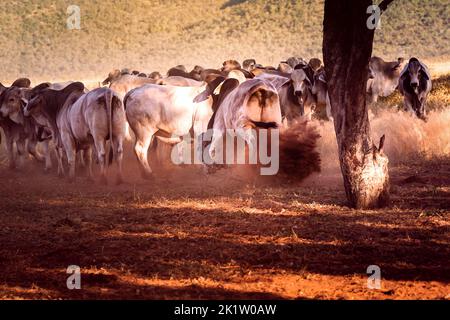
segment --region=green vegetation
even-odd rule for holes
[[[189,67],[198,64],[208,67],[217,67],[224,59],[233,58],[240,60],[251,57],[264,64],[275,64],[293,54],[308,58],[314,56],[321,57],[323,1],[305,0],[173,0],[169,1],[155,0],[117,0],[113,1],[93,0],[11,0],[0,3],[0,51],[3,62],[0,67],[0,81],[7,82],[19,76],[28,76],[35,80],[100,79],[113,68],[127,67],[148,72],[156,70],[164,72],[171,66],[182,63]],[[374,53],[388,59],[393,59],[400,55],[407,57],[414,55],[431,59],[439,59],[450,56],[449,46],[450,32],[447,26],[450,8],[447,0],[396,0],[382,17],[382,28],[376,32]],[[67,7],[75,3],[81,7],[81,30],[70,30],[66,29]]]

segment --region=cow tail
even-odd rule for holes
[[[114,96],[113,92],[110,90],[108,90],[105,95],[106,105],[107,116],[109,125],[109,133],[110,141],[109,154],[108,165],[111,165],[114,158],[114,153],[113,132],[113,104],[112,106]]]

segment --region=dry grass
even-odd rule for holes
[[[99,82],[112,68],[128,67],[148,72],[156,70],[164,72],[170,67],[181,63],[191,67],[198,64],[208,67],[217,67],[226,59],[235,58],[241,61],[252,56],[262,63],[275,65],[281,60],[293,55],[306,57],[321,57],[322,35],[323,1],[302,0],[298,1],[283,0],[215,1],[174,0],[170,1],[118,1],[82,0],[76,1],[81,9],[81,30],[66,30],[66,9],[74,1],[64,0],[17,0],[2,2],[0,13],[0,53],[4,60],[0,67],[1,81],[9,83],[19,76],[28,76],[35,82],[54,80],[92,79]],[[423,58],[430,64],[450,58],[448,25],[449,7],[445,0],[418,1],[396,0],[382,18],[382,28],[375,33],[374,53],[388,59],[394,59],[399,56],[409,57],[413,55]],[[223,6],[226,2],[231,5]]]
[[[442,110],[447,109],[450,105],[450,73],[449,73],[436,77],[432,80],[432,84],[433,88],[427,100],[427,110]],[[377,111],[386,109],[393,110],[403,110],[403,99],[399,91],[395,91],[393,94],[387,97],[381,97],[377,103],[372,106],[372,111],[377,112]]]

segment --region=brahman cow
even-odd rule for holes
[[[416,58],[412,57],[400,75],[399,84],[399,91],[404,97],[404,104],[406,109],[412,113],[416,114],[418,118],[426,120],[426,100],[428,95],[432,88],[431,76],[426,65],[425,65]]]
[[[385,97],[388,96],[394,92],[398,85],[400,74],[404,64],[404,59],[399,57],[397,61],[387,62],[381,58],[375,56],[370,59],[369,66],[369,78],[367,82],[367,94],[369,103],[377,102],[379,96]]]
[[[192,133],[196,136],[205,131],[209,120],[212,114],[212,98],[196,103],[193,99],[206,89],[206,84],[202,86],[191,87],[165,86],[148,84],[138,88],[134,89],[125,96],[124,103],[128,122],[136,137],[134,149],[137,158],[140,164],[141,173],[143,178],[148,179],[152,177],[152,170],[148,162],[147,156],[147,152],[155,136],[167,143],[176,144],[182,141],[180,137]]]
[[[145,84],[155,84],[158,80],[155,79],[136,76],[137,75],[125,74],[118,70],[114,70],[109,73],[108,77],[101,83],[106,86],[109,82],[109,88],[113,90],[116,94],[117,93],[122,102],[125,96],[129,91],[133,89],[141,86]],[[128,125],[126,125],[126,139],[131,141],[131,137],[129,132]]]
[[[12,169],[17,167],[16,154],[14,151],[14,144],[16,144],[17,153],[20,158],[20,165],[23,161],[23,157],[25,154],[25,147],[27,147],[27,151],[37,160],[41,162],[44,158],[37,150],[37,144],[40,140],[44,142],[44,149],[46,156],[48,153],[48,142],[45,138],[46,132],[32,119],[24,118],[23,111],[24,101],[30,92],[30,80],[25,78],[19,78],[9,87],[5,87],[0,83],[0,126],[3,130],[5,135],[7,150],[9,161],[9,167]],[[46,169],[49,169],[48,163],[46,160]]]
[[[257,128],[277,128],[282,124],[280,104],[277,90],[273,84],[265,79],[259,78],[254,78],[246,81],[240,84],[238,80],[234,79],[228,79],[222,84],[222,88],[219,94],[218,103],[213,122],[209,125],[213,130],[213,134],[208,152],[210,157],[214,161],[221,159],[216,159],[216,154],[221,153],[217,149],[228,129],[234,130],[239,135],[250,145],[255,145],[254,137],[248,129]]]
[[[75,82],[60,90],[54,90],[44,85],[33,93],[24,110],[24,115],[36,117],[43,116],[51,127],[56,139],[58,150],[58,174],[63,175],[64,171],[62,162],[63,156],[62,151],[64,147],[70,168],[69,175],[69,181],[75,180],[75,171],[76,155],[78,150],[84,150],[88,164],[88,175],[92,180],[92,146],[95,145],[101,173],[101,181],[106,183],[106,140],[110,140],[110,151],[117,161],[118,167],[117,183],[122,182],[123,141],[125,134],[125,114],[121,100],[110,88],[98,88],[84,94],[84,85],[80,82]]]
[[[328,92],[327,82],[324,68],[320,67],[314,74],[314,78],[313,85],[311,89],[311,93],[312,93],[315,99],[315,104],[313,107],[313,117],[320,120],[332,120],[331,110],[331,106],[329,97]]]

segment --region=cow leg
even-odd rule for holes
[[[107,184],[106,173],[106,144],[105,140],[101,138],[97,138],[96,140],[95,138],[95,145],[97,152],[97,156],[100,166],[100,182],[103,184]]]
[[[93,180],[92,161],[92,148],[90,147],[86,149],[85,149],[81,157],[79,158],[83,158],[84,162],[87,169],[87,176],[88,180],[93,181],[94,179]]]
[[[51,154],[48,140],[47,140],[43,142],[44,155],[45,159],[45,163],[44,172],[48,172],[50,171],[52,167]]]
[[[86,168],[86,165],[85,150],[81,150],[80,149],[79,154],[80,152],[79,163],[82,168]]]
[[[21,140],[16,141],[17,152],[19,160],[19,167],[21,167],[24,165],[25,159],[25,149],[26,151],[25,144],[25,140],[19,139]]]
[[[223,133],[221,132],[214,132],[214,134],[208,150],[210,159],[211,159],[212,163],[214,163],[218,160],[220,160],[221,159],[216,159],[217,147],[219,144],[219,143],[223,138]]]
[[[72,139],[64,139],[63,142],[69,166],[69,182],[74,182],[75,180],[76,157],[77,153],[75,145],[75,144]]]
[[[61,131],[61,140],[65,150],[69,166],[69,182],[73,182],[75,179],[76,156],[77,153],[76,146],[75,142],[70,132],[65,131]],[[62,163],[62,151],[61,153],[61,165]]]
[[[410,99],[405,96],[404,98],[404,102],[405,108],[407,112],[414,116],[415,113],[413,109],[411,99]]]
[[[112,146],[115,150],[115,154],[117,163],[118,171],[116,180],[116,184],[120,184],[123,183],[123,139],[118,137],[114,137],[114,143]]]
[[[148,162],[148,154],[147,156],[148,149],[152,141],[154,133],[157,131],[146,128],[139,126],[139,130],[135,131],[136,136],[136,140],[134,148],[135,153],[140,165],[141,174],[144,179],[150,179],[152,176],[152,171]]]
[[[64,169],[63,160],[64,156],[64,152],[62,147],[56,147],[56,151],[58,162],[58,168],[57,172],[59,177],[64,177],[65,174]]]
[[[39,162],[44,162],[44,158],[37,150],[37,141],[33,139],[32,140],[28,140],[28,144],[27,149],[28,147],[28,152]]]
[[[6,143],[9,161],[9,168],[11,169],[15,169],[16,167],[16,155],[14,151],[14,142],[11,138],[6,135]]]

